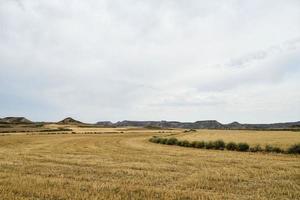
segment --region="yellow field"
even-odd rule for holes
[[[258,145],[264,146],[268,144],[276,146],[285,149],[296,143],[300,143],[300,132],[286,131],[262,131],[240,130],[198,130],[195,132],[193,132],[176,134],[175,137],[181,140],[186,140],[193,141],[195,140],[200,141],[202,140],[207,141],[211,141],[221,139],[227,142],[245,142],[252,146]]]
[[[284,146],[299,141],[299,133],[290,132],[282,134],[281,139],[270,140],[274,137],[279,137],[280,133],[259,132],[229,133],[232,131],[217,131],[216,135],[210,135],[209,131],[182,134],[182,130],[166,131],[134,129],[94,129],[98,134],[27,135],[25,134],[0,136],[0,199],[130,199],[245,199],[300,199],[300,156],[296,155],[252,153],[210,150],[188,148],[150,143],[148,139],[154,135],[166,136],[172,134],[177,134],[178,138],[214,140],[221,137],[225,140],[246,140],[255,143],[270,143],[274,142]],[[76,128],[75,132],[84,133],[85,129]]]

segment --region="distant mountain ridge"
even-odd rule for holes
[[[124,120],[126,121],[122,121],[114,123],[113,123],[109,121],[99,122],[95,123],[98,125],[107,126],[123,127],[127,126],[142,127],[150,127],[169,128],[213,128],[211,129],[218,128],[222,128],[223,126],[222,124],[215,120],[209,120],[193,122],[188,122],[168,121],[132,121]]]
[[[114,123],[113,123],[109,121],[102,122],[98,122],[95,124],[102,126],[109,126],[122,127],[126,126],[141,127],[147,127],[170,128],[175,128],[196,129],[293,129],[300,128],[300,121],[296,122],[277,123],[267,124],[242,124],[238,122],[234,122],[227,124],[223,124],[215,120],[206,120],[193,122],[189,122],[167,121],[132,121],[124,120],[126,121],[121,121]]]
[[[254,129],[258,130],[263,129],[300,129],[300,121],[294,122],[277,123],[263,124],[246,124],[248,123],[243,124],[238,122],[234,122],[226,124],[223,124],[215,120],[205,120],[193,122],[166,121],[135,121],[126,120],[122,121],[119,121],[115,123],[108,121],[99,121],[94,125],[105,127],[124,127],[129,126],[136,127],[171,128],[195,129]],[[21,124],[36,123],[31,121],[24,117],[7,117],[3,118],[0,118],[0,123],[9,124]],[[73,125],[87,124],[69,117],[68,117],[56,123],[58,124],[75,124]]]

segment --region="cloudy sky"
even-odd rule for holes
[[[68,116],[87,122],[94,122],[102,120],[171,120],[190,121],[214,119],[224,122],[238,121],[252,123],[258,123],[300,120],[300,0],[190,0],[186,1],[178,0],[0,0],[0,117],[9,116],[23,116],[36,121],[56,121]]]

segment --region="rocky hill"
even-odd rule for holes
[[[68,117],[58,122],[58,124],[83,124],[83,123],[74,119],[70,117]]]
[[[0,118],[0,123],[4,123],[19,124],[24,124],[33,123],[33,122],[29,120],[24,117],[7,117],[3,118]]]
[[[102,122],[98,122],[95,124],[101,126],[106,127],[114,127],[115,126],[114,123],[113,123],[109,121],[100,121]]]
[[[224,125],[226,128],[231,129],[245,129],[246,128],[245,125],[241,124],[238,122],[234,122]]]

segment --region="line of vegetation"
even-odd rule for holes
[[[78,125],[78,127],[83,128],[116,128],[116,126],[106,125]]]
[[[39,132],[50,132],[65,131],[72,131],[72,129],[68,128],[58,128],[56,129],[49,129],[39,130]]]
[[[36,129],[20,130],[16,129],[18,130],[6,130],[2,131],[1,129],[0,133],[21,133],[36,132],[59,132],[72,131],[72,129],[66,128],[58,128],[56,129]]]
[[[155,136],[149,139],[150,142],[169,145],[175,145],[184,147],[188,147],[206,149],[224,150],[246,152],[266,152],[281,153],[296,154],[300,154],[300,142],[299,144],[295,144],[291,146],[286,150],[270,145],[266,145],[264,149],[259,145],[253,146],[255,147],[250,147],[250,145],[244,142],[239,143],[231,142],[226,143],[222,140],[208,141],[195,141],[191,142],[187,140],[178,140],[178,139],[174,137],[168,138],[163,138]]]
[[[243,131],[247,130],[252,131],[285,131],[300,132],[300,128],[298,127],[294,127],[296,128],[227,128],[215,129],[218,130],[239,130]]]
[[[0,131],[0,133],[23,133],[32,132],[36,132],[38,131],[28,130],[3,130],[5,131]]]

